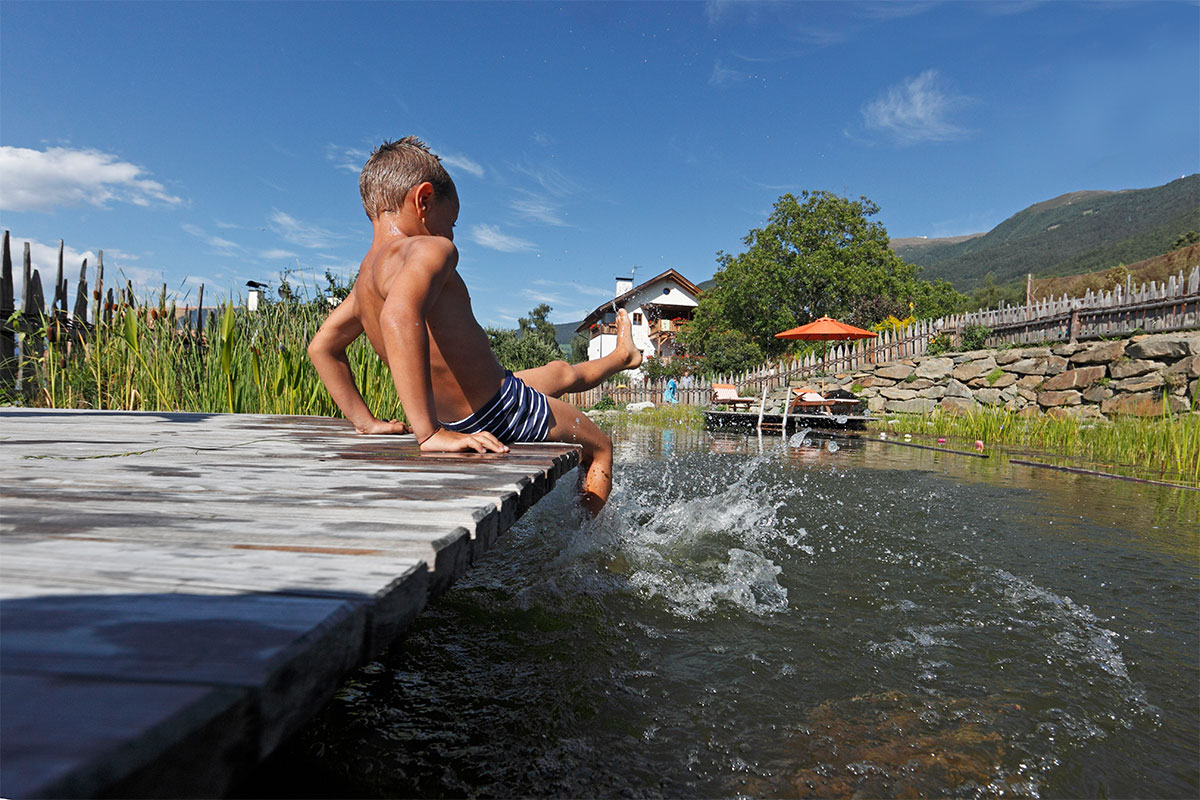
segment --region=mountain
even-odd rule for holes
[[[947,279],[958,289],[966,292],[981,285],[989,272],[1000,285],[1023,279],[1028,272],[1039,278],[1106,269],[1122,263],[1133,263],[1170,251],[1175,241],[1187,231],[1200,231],[1200,174],[1194,174],[1156,188],[1115,191],[1078,191],[1035,204],[1011,217],[986,234],[944,239],[893,239],[892,248],[904,260],[923,267],[922,277]]]

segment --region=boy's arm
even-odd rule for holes
[[[357,314],[355,295],[352,293],[331,312],[309,344],[308,354],[326,388],[345,417],[354,424],[356,432],[363,434],[401,434],[409,432],[409,426],[395,420],[386,421],[377,419],[372,415],[355,384],[346,349],[364,330]]]
[[[446,451],[507,452],[508,448],[490,433],[462,434],[441,428],[438,422],[431,375],[427,318],[457,264],[458,254],[452,242],[439,236],[413,242],[402,266],[396,268],[382,311],[380,322],[388,361],[400,401],[414,433],[423,451]]]

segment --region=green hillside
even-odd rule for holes
[[[893,249],[905,260],[923,267],[922,277],[948,279],[957,289],[968,291],[981,285],[989,272],[998,285],[1022,279],[1028,272],[1039,278],[1104,269],[1123,263],[1131,263],[1168,252],[1180,235],[1192,230],[1200,231],[1200,175],[1192,175],[1159,187],[1115,192],[1097,191],[1073,192],[1029,207],[1008,219],[986,234],[962,240],[904,240],[893,243]]]

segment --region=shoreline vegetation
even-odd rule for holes
[[[1088,421],[1045,415],[1034,418],[996,408],[958,414],[936,411],[931,414],[890,414],[869,423],[864,438],[910,436],[917,443],[945,450],[973,450],[978,440],[989,450],[1002,449],[1008,458],[1027,457],[1050,466],[1076,468],[1123,477],[1136,477],[1200,489],[1200,413],[1168,414],[1152,418],[1125,416],[1106,421]],[[630,411],[613,409],[593,411],[594,417],[613,432],[622,432],[632,425],[704,429],[704,406],[677,406]]]
[[[202,334],[190,317],[180,324],[171,305],[121,304],[111,310],[111,323],[98,325],[83,336],[52,320],[31,334],[47,342],[43,352],[26,360],[24,367],[30,392],[5,393],[4,401],[37,407],[223,413],[339,415],[307,357],[306,344],[327,313],[323,297],[319,301],[269,303],[252,314],[237,310],[229,301],[217,312],[209,312]],[[892,414],[871,423],[867,436],[908,434],[927,444],[945,438],[948,447],[973,446],[974,442],[1063,464],[1200,486],[1200,411],[1146,418],[1124,416],[1105,421],[1058,418],[1048,415],[1026,418],[996,408],[966,413]],[[355,378],[376,417],[397,417],[400,407],[389,373],[362,338],[350,348],[349,355]],[[604,414],[605,425],[618,434],[630,424],[703,429],[703,406],[662,406],[637,412],[611,411]]]

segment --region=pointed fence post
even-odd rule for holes
[[[16,372],[16,341],[15,330],[9,322],[14,312],[14,290],[9,230],[5,230],[3,236],[0,270],[0,398],[15,390]]]

